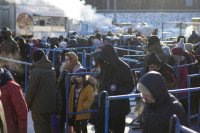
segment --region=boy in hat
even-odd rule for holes
[[[86,75],[81,73],[84,73],[86,72],[86,70],[85,68],[81,68],[77,70],[76,73],[79,73],[81,74],[79,75],[76,75],[76,83],[72,86],[69,97],[69,113],[76,112],[78,112],[90,110],[90,107],[93,102],[94,98],[94,90],[92,86],[86,79]],[[76,133],[87,133],[87,126],[88,120],[90,117],[90,113],[83,113],[85,114],[70,115],[69,118],[70,119],[69,126],[74,126],[75,130]]]

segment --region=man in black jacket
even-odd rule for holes
[[[137,89],[143,94],[141,94],[144,102],[146,103],[145,106],[143,118],[143,133],[167,133],[169,132],[169,128],[170,118],[173,114],[177,115],[179,119],[181,124],[185,126],[188,126],[188,119],[186,114],[181,104],[173,95],[169,94],[166,87],[166,83],[162,75],[159,73],[155,71],[151,71],[143,76],[137,85]]]
[[[157,53],[152,52],[150,54],[149,52],[149,57],[147,61],[147,67],[145,69],[146,72],[152,71],[156,71],[162,74],[163,77],[165,78],[166,82],[167,89],[170,90],[175,89],[177,81],[176,73],[175,72],[173,68],[167,64],[161,61],[157,55],[155,54]]]
[[[134,87],[134,81],[130,67],[124,62],[120,60],[114,48],[111,44],[107,44],[103,46],[103,47],[97,58],[99,62],[101,70],[100,73],[99,87],[99,91],[104,91],[104,90],[108,92],[109,96],[121,95],[125,95],[131,93]],[[117,133],[123,133],[125,128],[125,116],[130,113],[130,108],[129,99],[124,99],[122,100],[114,100],[110,101],[109,116],[109,128],[112,132]],[[97,129],[97,133],[103,133],[104,131],[104,121],[105,123],[104,115],[105,109],[103,104],[106,102],[102,101],[105,99],[101,99],[100,116],[99,124],[98,125]]]

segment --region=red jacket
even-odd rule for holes
[[[27,106],[22,94],[21,87],[12,79],[11,79],[7,81],[5,85],[1,86],[0,89],[2,93],[1,101],[2,101],[3,106],[5,114],[6,121],[8,133],[27,133],[27,125],[28,111]]]

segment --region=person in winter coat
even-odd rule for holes
[[[200,36],[194,31],[192,31],[192,35],[188,38],[187,42],[190,43],[195,44],[199,42],[200,42]]]
[[[12,33],[9,28],[5,27],[0,33],[2,37],[3,41],[0,45],[0,56],[3,57],[12,59],[17,60],[21,60],[19,45],[17,43],[12,37]],[[19,69],[21,66],[21,64],[16,63],[12,63],[12,72],[13,76],[17,75],[16,73]],[[1,64],[3,68],[9,69],[9,66],[7,61],[5,61],[1,60]]]
[[[196,61],[196,58],[194,54],[193,45],[190,43],[185,43],[185,48],[187,52],[188,52],[193,63]]]
[[[13,59],[20,59],[20,51],[19,47],[17,43],[12,37],[12,33],[9,28],[5,27],[1,32],[2,38],[3,36],[3,41],[0,46],[0,56]]]
[[[36,50],[33,55],[34,62],[30,67],[30,72],[27,86],[26,97],[25,95],[26,102],[31,111],[34,125],[35,132],[38,133],[51,133],[51,122],[50,115],[55,112],[56,112],[56,76],[55,72],[53,68],[52,62],[49,61],[43,50]]]
[[[166,85],[168,90],[175,89],[177,81],[176,74],[173,68],[167,64],[162,62],[163,61],[160,61],[159,57],[153,52],[151,53],[150,54],[150,55],[147,61],[148,68],[147,66],[146,71],[147,72],[152,71],[156,71],[160,73],[161,73],[161,75],[165,78],[166,82]]]
[[[109,95],[109,96],[122,95],[130,94],[133,90],[134,86],[134,79],[130,68],[126,63],[119,59],[119,58],[114,48],[111,44],[105,44],[102,49],[97,58],[101,68],[100,73],[99,88],[99,92],[103,91],[107,91]],[[116,100],[110,101],[109,118],[109,129],[113,132],[119,133],[123,133],[125,128],[125,117],[130,111],[130,106],[129,99],[124,99],[122,100]],[[99,113],[100,116],[97,128],[97,133],[101,133],[104,132],[105,115],[104,98],[101,98],[101,105]]]
[[[148,40],[148,44],[147,49],[149,53],[144,57],[143,67],[147,67],[147,61],[149,57],[150,53],[149,55],[150,52],[155,52],[158,57],[159,57],[161,61],[165,63],[171,65],[169,66],[173,66],[175,62],[173,57],[170,55],[169,55],[163,51],[162,46],[160,44],[160,39],[156,36],[150,36]]]
[[[90,110],[90,107],[94,99],[94,90],[92,86],[86,79],[86,75],[76,75],[76,84],[72,85],[72,86],[69,97],[69,113],[76,112],[86,111]],[[87,133],[87,128],[88,120],[90,117],[90,113],[85,113],[83,114],[71,115],[69,116],[70,120],[70,122],[69,122],[71,126],[74,126],[75,130],[76,133]],[[85,73],[86,71],[86,69],[85,68],[81,68],[77,70],[76,73]]]
[[[19,36],[17,36],[13,39],[18,43],[20,50],[20,54],[23,60],[25,61],[29,61],[29,54],[30,50],[28,44],[27,46],[26,41],[23,37]]]
[[[178,72],[178,89],[188,88],[187,87],[187,79],[188,71],[188,67],[179,67]],[[182,48],[178,46],[173,48],[172,47],[171,51],[174,56],[175,54],[175,58],[179,58],[178,59],[177,65],[183,65],[187,64],[186,58],[183,56],[184,52]],[[187,113],[187,99],[183,99],[181,100],[180,100],[184,107],[184,108],[186,111]],[[182,98],[188,95],[187,94],[186,92],[182,92],[184,93],[179,93],[178,96],[178,98]]]
[[[179,67],[178,78],[178,87],[179,89],[183,88],[187,88],[187,82],[188,68],[186,67]],[[183,65],[187,64],[185,57],[183,55],[184,52],[182,48],[178,46],[173,48],[172,47],[171,51],[173,55],[176,55],[175,59],[176,58],[178,58],[178,62],[175,63],[178,65]]]
[[[68,91],[70,92],[71,85],[75,82],[75,76],[72,76],[66,77],[66,72],[70,73],[74,73],[80,68],[82,68],[82,66],[80,62],[78,60],[78,56],[73,52],[68,52],[66,53],[65,54],[65,61],[61,63],[60,70],[60,75],[58,81],[58,87],[61,92],[62,96],[63,109],[61,119],[61,131],[65,130],[64,129],[66,118],[65,120],[66,114],[66,80],[68,77],[69,84],[68,88],[70,89]]]
[[[0,70],[0,85],[1,97],[0,97],[5,115],[6,122],[7,128],[7,132],[10,133],[27,133],[27,125],[28,113],[28,109],[25,100],[24,100],[21,88],[14,80],[13,77],[10,72],[6,69],[1,67]]]
[[[143,126],[142,133],[169,133],[169,129],[170,117],[174,115],[175,114],[177,115],[179,119],[181,124],[185,126],[188,126],[188,119],[186,114],[180,102],[173,95],[169,94],[167,90],[166,83],[163,76],[158,72],[154,71],[151,71],[146,74],[142,77],[137,85],[137,90],[140,92],[144,102],[145,102],[145,107],[143,117]]]

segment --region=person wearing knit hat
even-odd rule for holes
[[[148,48],[156,44],[159,44],[160,46],[160,39],[155,35],[153,35],[149,37],[148,40]]]
[[[191,43],[187,43],[186,42],[185,47],[188,52],[189,56],[192,61],[192,63],[194,63],[196,59],[195,54],[194,56],[193,45]]]
[[[84,68],[80,68],[74,73],[86,73],[88,71]],[[87,76],[84,74],[79,75],[84,78]]]
[[[190,43],[185,43],[185,49],[190,53],[191,53],[193,49],[193,45]]]
[[[161,61],[160,61],[159,57],[154,53],[156,52],[151,52],[149,57],[147,61],[147,63],[148,67],[146,68],[145,69],[145,73],[151,71],[156,71],[162,74],[163,78],[164,77],[166,81],[167,89],[170,90],[175,89],[175,88],[177,81],[176,74],[173,68],[167,64]]]
[[[64,41],[62,41],[59,45],[60,48],[67,48],[67,43]]]
[[[156,36],[150,36],[148,40],[147,52],[149,53],[144,57],[144,59],[143,66],[146,67],[147,67],[147,61],[151,52],[155,52],[158,57],[159,57],[161,61],[168,64],[172,66],[176,63],[175,62],[174,58],[170,55],[169,55],[165,52],[164,51],[162,48],[160,41],[160,39]]]
[[[185,50],[184,38],[181,38],[180,41],[176,46],[177,47],[178,46],[182,48],[184,52]]]
[[[179,46],[175,46],[177,47],[173,47],[171,50],[171,53],[174,55],[178,55],[183,56],[184,52],[183,48]]]
[[[188,70],[189,70],[187,66],[183,67],[179,67],[178,72],[178,89],[188,88],[187,87],[187,76],[189,72]],[[186,60],[185,56],[183,56],[184,51],[183,50],[181,47],[177,46],[177,47],[172,48],[172,53],[177,59],[177,65],[183,65],[187,64],[187,60]],[[187,111],[187,99],[182,99],[179,101],[181,101],[186,111]],[[182,98],[188,95],[186,92],[183,92],[178,94],[178,98]]]
[[[77,112],[86,111],[90,110],[90,107],[93,102],[94,98],[94,90],[92,86],[89,82],[89,81],[85,79],[85,76],[87,75],[76,75],[76,83],[73,85],[72,86],[70,90],[71,90],[69,96],[69,102],[68,109],[69,113]],[[73,126],[75,130],[76,133],[87,133],[87,128],[88,120],[90,117],[90,113],[85,113],[83,114],[69,115],[69,126]],[[86,71],[86,69],[85,68],[81,68],[77,70],[76,73],[85,73]]]
[[[143,115],[143,127],[142,132],[145,133],[149,132],[156,133],[168,133],[169,131],[170,117],[174,115],[175,114],[177,115],[179,119],[181,124],[185,126],[188,126],[188,120],[187,115],[181,104],[176,97],[168,93],[165,80],[162,75],[159,72],[153,71],[147,73],[142,77],[137,85],[137,90],[140,92],[143,99],[145,103],[145,107]]]
[[[45,52],[43,50],[39,49],[37,50],[33,53],[33,58],[34,62],[36,62],[40,60],[45,54]]]

